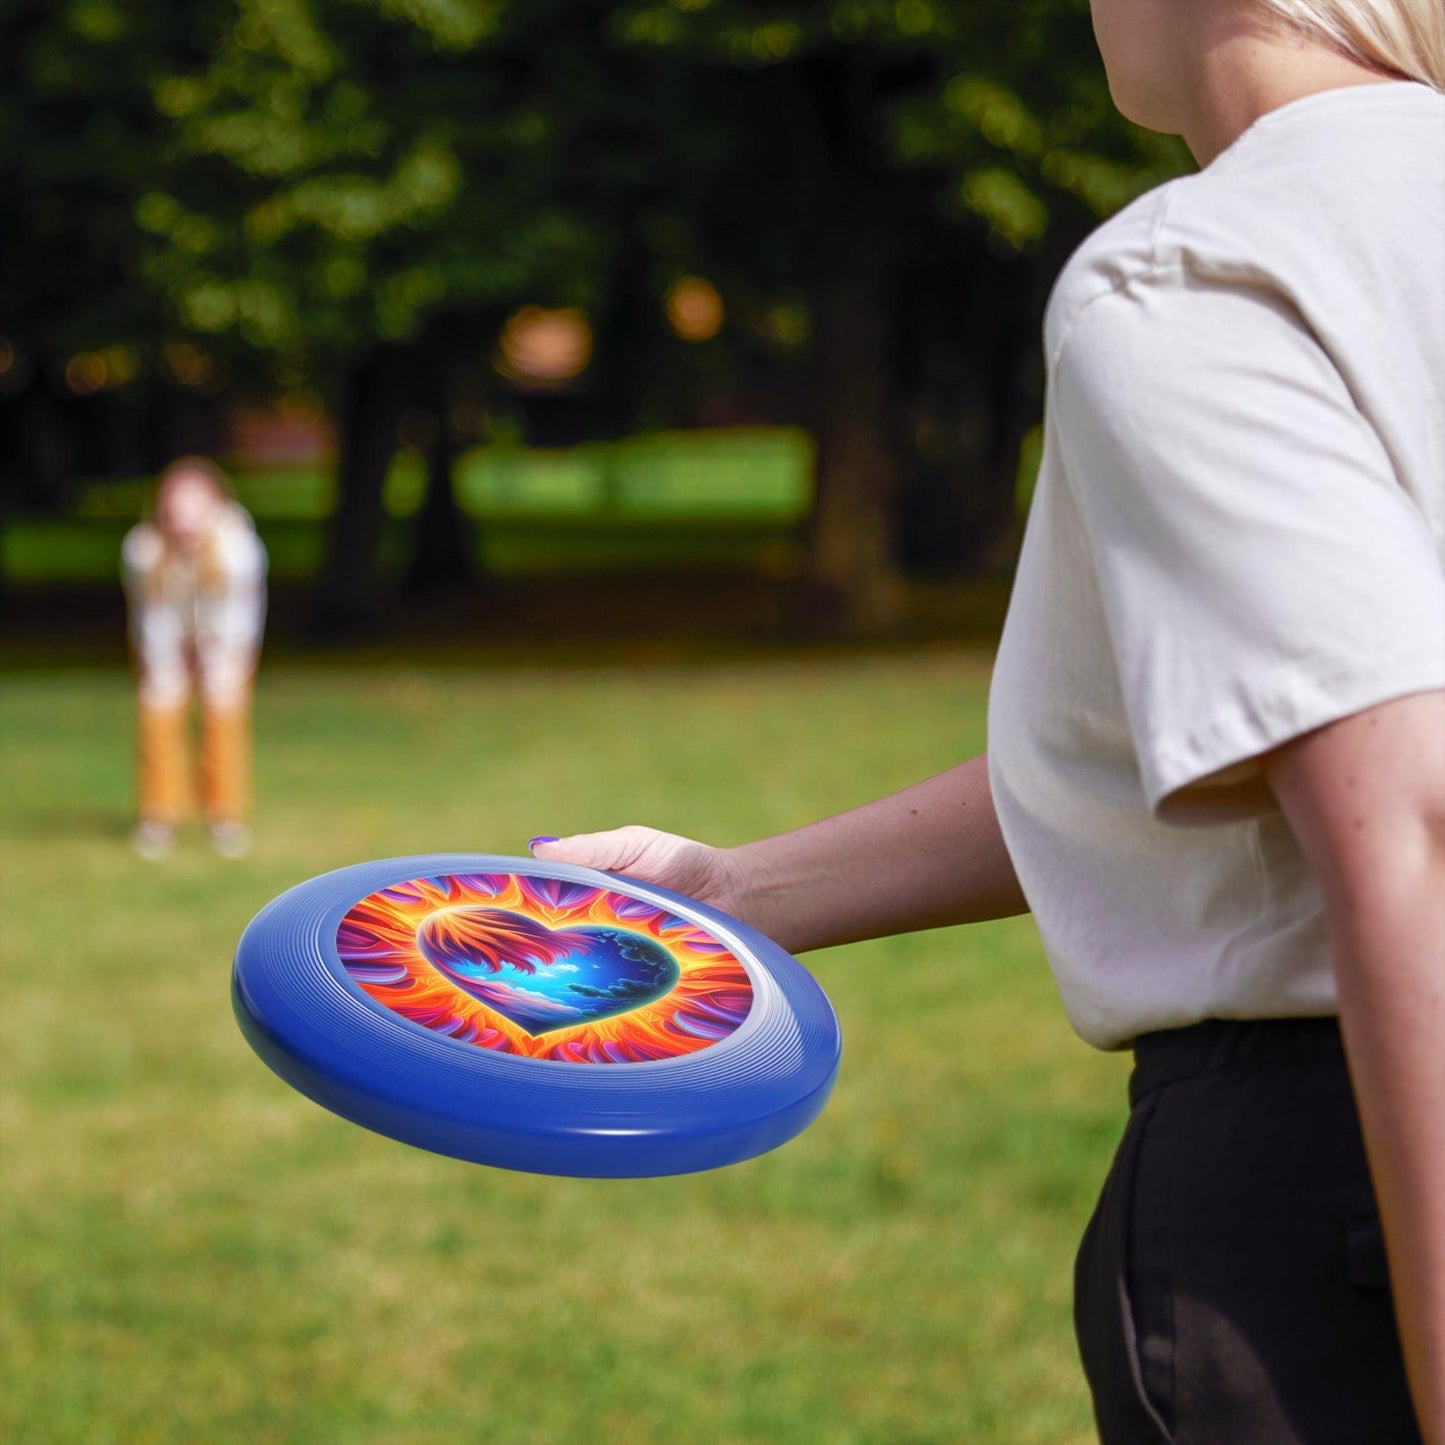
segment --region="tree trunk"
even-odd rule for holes
[[[895,544],[893,499],[898,479],[889,379],[893,300],[870,256],[859,254],[853,267],[843,267],[816,293],[818,360],[817,368],[819,449],[816,496],[808,534],[808,572],[811,582],[841,601],[844,622],[852,629],[867,632],[885,630],[897,619],[902,598]]]
[[[895,358],[898,261],[888,189],[869,168],[867,133],[877,79],[865,58],[839,51],[781,70],[806,277],[815,321],[814,412],[819,444],[816,496],[808,533],[807,573],[821,595],[832,598],[846,627],[863,632],[885,631],[897,618],[903,596],[894,535],[892,500],[899,474],[895,432],[896,399],[891,372]]]
[[[903,387],[907,395],[909,450],[906,479],[897,496],[901,560],[911,575],[935,578],[966,576],[992,564],[1016,531],[1014,500],[1019,451],[1024,434],[1042,416],[1042,373],[1037,339],[1043,302],[1036,282],[1038,258],[997,258],[979,242],[973,252],[950,257],[914,273],[905,310],[909,329],[903,352]]]
[[[25,389],[7,403],[7,410],[12,410],[15,451],[7,467],[5,510],[32,510],[44,515],[61,515],[72,500],[74,478],[80,462],[79,431],[72,402],[71,415],[46,382],[42,369],[37,365]]]
[[[427,481],[423,502],[414,524],[414,542],[407,580],[408,591],[418,594],[433,594],[471,582],[475,575],[472,527],[458,505],[452,480],[456,449],[450,420],[451,402],[450,388],[444,379],[438,383],[436,429],[427,454]]]
[[[378,628],[382,610],[380,567],[380,546],[386,521],[383,490],[386,474],[397,447],[397,426],[404,400],[401,354],[395,347],[382,346],[350,372],[342,414],[337,503],[329,528],[327,555],[316,599],[315,629],[324,640],[341,640],[368,635]]]

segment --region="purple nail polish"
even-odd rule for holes
[[[559,841],[559,838],[555,836],[543,835],[529,839],[528,846],[529,850],[540,844],[550,843]]]

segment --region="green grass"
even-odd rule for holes
[[[651,433],[557,450],[500,444],[467,448],[454,462],[453,479],[459,505],[466,516],[489,521],[513,515],[534,518],[610,514],[649,517],[679,516],[709,521],[733,516],[785,525],[803,519],[811,500],[815,447],[809,435],[797,427],[761,426]],[[325,521],[336,505],[335,473],[317,465],[250,471],[232,469],[231,480],[239,500],[260,521]],[[151,496],[150,478],[94,482],[81,489],[72,512],[80,519],[132,523],[141,517]],[[386,510],[397,519],[415,515],[425,491],[425,457],[405,446],[395,453],[385,483]]]
[[[1058,1445],[1092,1438],[1068,1321],[1071,1255],[1122,1121],[1122,1066],[1071,1038],[1027,919],[855,946],[810,958],[840,1012],[846,1047],[834,1100],[810,1131],[772,1155],[711,1174],[663,1181],[588,1182],[513,1175],[429,1156],[347,1125],[288,1090],[249,1053],[230,1016],[227,973],[236,936],[266,898],[309,875],[367,857],[444,849],[520,852],[528,835],[639,820],[728,842],[779,829],[905,783],[982,747],[987,659],[952,651],[901,659],[738,664],[718,668],[468,671],[269,670],[259,687],[257,853],[245,864],[214,861],[193,837],[166,866],[145,865],[126,851],[130,698],[125,677],[107,672],[6,678],[0,703],[3,924],[0,954],[2,1438],[13,1445],[121,1442],[376,1442],[953,1442]]]
[[[737,566],[776,571],[797,567],[798,533],[812,498],[814,447],[809,435],[793,427],[739,428],[651,434],[554,450],[509,446],[472,447],[456,460],[453,477],[459,508],[473,523],[475,559],[491,576],[506,576],[576,570]],[[149,479],[98,481],[82,488],[69,515],[12,518],[0,530],[0,574],[13,584],[107,582],[117,575],[121,538],[144,513],[152,489]],[[295,580],[314,577],[324,557],[327,521],[335,507],[335,479],[330,471],[315,467],[234,474],[236,494],[252,513],[270,552],[272,578]],[[411,543],[412,522],[425,492],[425,458],[405,448],[394,457],[385,488],[387,520],[382,563],[393,571],[405,565]]]
[[[487,576],[503,578],[574,571],[682,570],[714,567],[786,574],[798,570],[801,554],[797,531],[765,520],[725,519],[706,523],[664,515],[649,520],[609,515],[583,518],[499,517],[473,528],[474,559]],[[0,576],[13,585],[114,583],[118,580],[121,545],[128,524],[111,519],[61,518],[15,518],[0,528]],[[323,523],[283,518],[260,521],[257,529],[268,550],[272,581],[304,582],[317,576],[326,554],[326,533]],[[380,543],[382,571],[390,576],[403,571],[410,557],[414,534],[406,520],[389,518]]]

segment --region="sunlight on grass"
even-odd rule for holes
[[[573,1181],[508,1174],[425,1155],[341,1122],[287,1089],[249,1053],[230,1016],[227,974],[236,937],[262,902],[303,877],[369,857],[449,849],[521,853],[527,836],[641,821],[726,843],[784,828],[904,784],[982,748],[987,659],[953,651],[904,659],[560,671],[269,671],[259,687],[257,853],[243,865],[214,861],[191,836],[167,866],[144,865],[127,852],[131,694],[119,673],[6,679],[0,781],[4,904],[0,996],[4,1402],[0,1433],[7,1442],[659,1442],[1081,1442],[1093,1438],[1067,1317],[1072,1253],[1123,1118],[1122,1063],[1090,1052],[1070,1034],[1027,919],[860,945],[810,958],[844,1025],[844,1065],[831,1106],[807,1134],[770,1156],[715,1173],[660,1181]]]

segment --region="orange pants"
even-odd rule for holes
[[[138,763],[139,814],[143,820],[174,826],[188,816],[194,806],[195,794],[191,762],[189,700],[170,707],[141,702],[139,710]],[[202,699],[200,726],[200,802],[208,823],[243,822],[249,809],[251,761],[250,694],[245,694],[222,708]]]

